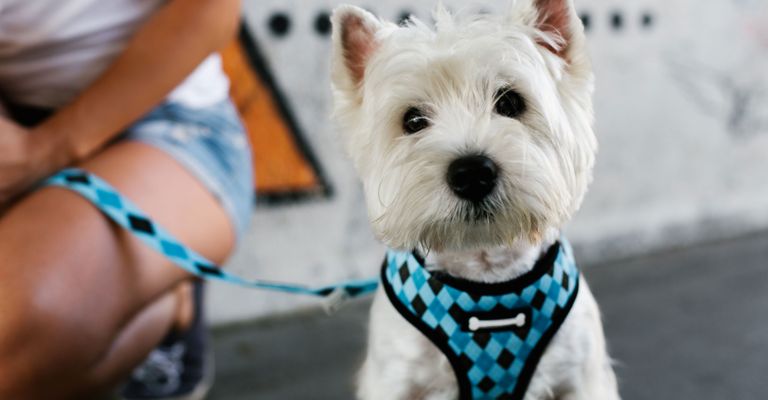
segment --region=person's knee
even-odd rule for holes
[[[32,398],[24,396],[36,392],[46,383],[59,381],[69,374],[83,373],[91,366],[97,363],[108,349],[108,342],[105,338],[105,332],[100,332],[98,328],[83,323],[83,318],[74,317],[70,310],[65,310],[61,305],[65,303],[47,299],[45,295],[34,289],[24,290],[5,288],[0,283],[0,293],[3,293],[3,309],[0,313],[0,376],[0,398]]]

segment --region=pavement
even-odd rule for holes
[[[616,359],[622,397],[626,400],[668,399],[683,400],[756,400],[768,398],[768,260],[768,232],[723,242],[709,243],[648,256],[582,267],[603,312],[605,328],[611,354]],[[217,359],[217,380],[209,399],[218,400],[263,399],[352,399],[354,375],[361,361],[365,343],[368,301],[357,301],[331,317],[320,311],[311,311],[215,329],[214,336]]]

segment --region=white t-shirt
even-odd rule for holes
[[[56,108],[68,103],[102,73],[120,53],[132,35],[149,16],[163,4],[164,0],[0,0],[0,100],[26,105]],[[221,59],[217,53],[203,61],[193,73],[169,95],[169,99],[193,107],[204,107],[222,100],[228,95],[229,81],[221,68]]]

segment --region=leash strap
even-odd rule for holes
[[[62,171],[45,181],[43,185],[62,187],[76,192],[91,202],[113,221],[133,234],[149,246],[160,253],[177,266],[198,277],[211,280],[217,280],[245,287],[327,298],[329,303],[328,308],[335,309],[344,299],[359,297],[373,292],[378,285],[378,279],[354,280],[325,286],[315,287],[256,279],[246,279],[222,269],[182,243],[121,194],[104,180],[89,172],[76,168],[69,168]]]

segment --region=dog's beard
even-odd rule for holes
[[[480,219],[469,222],[459,221],[454,221],[430,224],[421,232],[419,243],[420,248],[439,251],[452,250],[468,250],[512,246],[516,241],[524,239],[530,242],[537,242],[541,235],[537,222],[519,223],[525,219],[503,223],[501,218],[496,218],[491,214]]]
[[[547,219],[545,215],[539,214],[519,203],[492,201],[477,203],[444,199],[454,204],[439,211],[427,208],[417,212],[397,213],[398,207],[389,208],[372,221],[374,229],[380,239],[390,247],[402,249],[418,248],[426,251],[467,250],[513,245],[517,241],[522,239],[531,242],[538,242],[547,226],[555,225],[556,221]],[[423,218],[413,219],[414,214]]]
[[[475,224],[489,224],[493,221],[495,212],[497,211],[495,206],[489,201],[476,202],[478,203],[470,202],[463,202],[460,207],[458,212],[461,216],[461,218],[465,223],[470,225]]]

